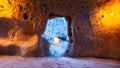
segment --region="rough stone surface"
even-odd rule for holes
[[[45,29],[45,23],[47,19],[49,11],[49,1],[35,0],[3,0],[5,1],[0,0],[0,2],[4,2],[2,3],[4,4],[0,3],[0,14],[1,12],[0,17],[0,43],[1,47],[7,47],[11,45],[15,45],[19,47],[20,51],[19,55],[24,56],[32,56],[31,53],[35,51],[39,51],[37,53],[40,53],[39,50],[40,49],[38,45],[39,45],[39,42],[40,38],[39,38],[44,31]],[[9,12],[5,13],[5,8],[7,12],[8,11]],[[11,10],[13,12],[10,12]],[[33,53],[35,54],[37,54],[35,53]],[[10,16],[9,14],[10,13]],[[3,50],[4,52],[4,49]]]
[[[117,26],[119,27],[110,27],[108,28],[102,24],[98,18],[97,16],[96,18],[96,14],[99,10],[99,7],[98,7],[94,5],[85,5],[85,8],[78,10],[78,13],[75,15],[73,16],[75,17],[73,21],[74,27],[75,25],[74,30],[74,40],[75,52],[74,52],[76,56],[90,56],[104,58],[111,58],[120,60],[120,45],[119,47],[120,43],[120,28],[118,24]]]
[[[13,51],[10,49],[14,49],[15,47],[10,45],[15,45],[17,49],[18,47],[18,52],[19,53],[13,52],[22,56],[40,56],[41,51],[41,47],[44,43],[41,45],[40,45],[41,35],[44,31],[45,30],[46,22],[49,17],[60,16],[64,16],[70,19],[67,19],[70,24],[69,27],[70,42],[73,47],[74,47],[73,52],[73,56],[77,57],[86,56],[96,57],[107,58],[115,59],[120,60],[120,35],[120,29],[119,27],[107,29],[103,25],[98,22],[100,22],[98,18],[97,19],[96,14],[99,10],[99,7],[106,2],[109,1],[111,2],[113,0],[4,0],[0,0],[0,54],[3,53],[9,53],[4,49],[9,48],[8,51],[14,52]],[[47,45],[50,43],[46,44]],[[11,46],[10,48],[8,47]]]
[[[120,68],[120,63],[119,61],[111,60],[100,59],[94,58],[67,58],[69,57],[55,58],[46,57],[42,58],[44,57],[38,58],[33,57],[29,58],[17,57],[16,56],[10,57],[6,57],[4,56],[0,58],[0,68]]]

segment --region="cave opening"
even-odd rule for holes
[[[65,18],[66,17],[55,17],[51,19],[48,19],[44,33],[43,32],[42,37],[46,39],[50,44],[49,47],[49,52],[50,56],[55,57],[60,57],[64,56],[66,52],[68,49],[69,40],[68,31],[68,23]]]

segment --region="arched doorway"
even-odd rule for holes
[[[64,56],[64,55],[66,52],[68,48],[68,43],[69,43],[68,39],[69,41],[68,32],[68,23],[65,19],[65,17],[54,17],[56,18],[48,19],[45,31],[42,35],[42,37],[46,38],[49,42],[50,43],[49,50],[50,55],[54,57],[59,57]]]

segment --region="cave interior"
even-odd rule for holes
[[[0,62],[2,61],[4,57],[7,57],[5,61],[9,63],[11,57],[15,58],[14,60],[18,61],[23,60],[17,57],[26,58],[30,58],[31,60],[31,57],[36,58],[40,58],[47,59],[52,57],[53,63],[53,65],[56,58],[57,58],[59,62],[58,63],[63,61],[59,61],[59,57],[60,58],[66,57],[64,59],[65,61],[72,60],[68,62],[72,62],[77,61],[73,59],[85,57],[97,58],[102,60],[112,60],[117,61],[116,65],[105,67],[102,64],[103,68],[120,68],[120,7],[120,0],[0,0]],[[84,64],[83,67],[77,66],[73,66],[73,68],[95,68],[97,67],[84,67]],[[45,68],[54,68],[55,64],[53,67],[49,67],[49,64],[48,67],[42,67]],[[3,67],[1,64],[0,66],[3,68],[5,65],[4,61],[3,63]],[[63,66],[62,68],[69,68],[71,67],[67,67]],[[27,68],[24,66],[20,68]],[[37,64],[36,60],[33,61]],[[14,65],[11,67],[16,68]],[[82,63],[81,59],[80,59],[80,63]],[[30,63],[28,63],[28,66],[30,66]],[[42,58],[44,57],[49,57],[47,58]],[[51,60],[47,60],[45,61],[49,61]],[[23,62],[24,64],[24,61],[20,61]],[[62,62],[65,64],[67,63]],[[38,60],[41,61],[41,59]],[[89,61],[92,62],[94,61]],[[88,65],[89,66],[89,62]]]

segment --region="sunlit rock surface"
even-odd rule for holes
[[[15,45],[16,46],[18,51],[15,50],[16,51],[14,55],[27,56],[40,56],[40,52],[39,43],[40,38],[39,37],[41,36],[42,32],[44,32],[45,23],[44,23],[48,16],[49,11],[48,6],[48,4],[46,4],[50,1],[45,2],[37,0],[33,1],[34,0],[3,0],[5,1],[1,0],[0,1],[0,45],[2,54],[6,54],[7,50],[5,49],[12,45]],[[39,17],[35,17],[37,16],[39,15]],[[3,50],[2,48],[3,46]],[[12,48],[14,49],[14,47]],[[9,49],[8,50],[9,52]]]

